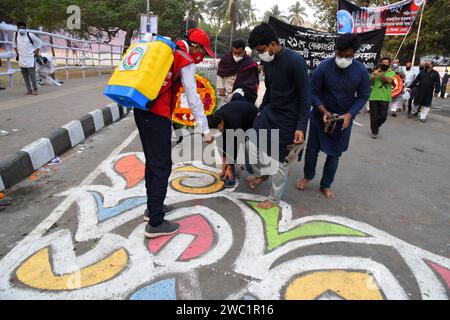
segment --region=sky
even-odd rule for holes
[[[280,8],[280,9],[284,14],[288,14],[288,11],[289,7],[293,5],[297,1],[299,1],[303,6],[307,7],[307,15],[306,20],[310,22],[314,21],[313,17],[313,13],[312,9],[309,8],[305,2],[306,1],[298,0],[253,0],[252,3],[254,7],[258,10],[256,13],[257,17],[262,17],[266,11],[267,11],[275,5],[278,4]]]

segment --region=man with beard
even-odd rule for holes
[[[418,112],[420,107],[420,121],[424,123],[426,122],[427,116],[430,110],[433,98],[433,90],[436,98],[440,92],[440,77],[438,72],[433,69],[434,65],[433,61],[428,61],[425,65],[425,70],[421,71],[419,74],[410,86],[411,89],[417,86],[417,92],[414,103],[414,108],[413,113]]]

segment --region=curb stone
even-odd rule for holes
[[[14,155],[0,162],[0,192],[13,186],[30,175],[56,157],[68,151],[89,137],[103,128],[112,124],[127,116],[131,110],[114,103],[100,109],[95,110],[84,116],[78,120],[74,120],[54,130],[47,136],[41,138],[26,146]]]

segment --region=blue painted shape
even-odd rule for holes
[[[249,295],[245,295],[240,299],[243,300],[249,300],[247,301],[258,300],[253,296]]]
[[[166,279],[150,285],[141,289],[130,296],[130,300],[176,300],[176,282],[175,278],[169,278],[171,279]]]
[[[101,222],[111,218],[119,215],[125,212],[147,203],[147,197],[139,197],[127,199],[123,201],[118,205],[114,207],[108,208],[104,208],[103,200],[100,194],[96,192],[90,192],[96,200],[98,208],[99,214],[98,212],[99,222]]]

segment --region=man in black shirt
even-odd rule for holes
[[[251,128],[258,113],[258,108],[256,108],[254,104],[244,101],[234,100],[223,106],[214,114],[208,117],[208,123],[210,128],[218,129],[223,132],[223,143],[220,143],[223,147],[222,151],[223,155],[222,171],[220,176],[225,182],[225,187],[230,188],[234,187],[236,183],[235,170],[234,165],[236,161],[238,146],[236,137],[234,140],[234,153],[230,157],[231,150],[227,150],[227,144],[226,139],[227,135],[226,130],[232,130],[233,132],[228,132],[229,135],[239,129],[246,131]]]

